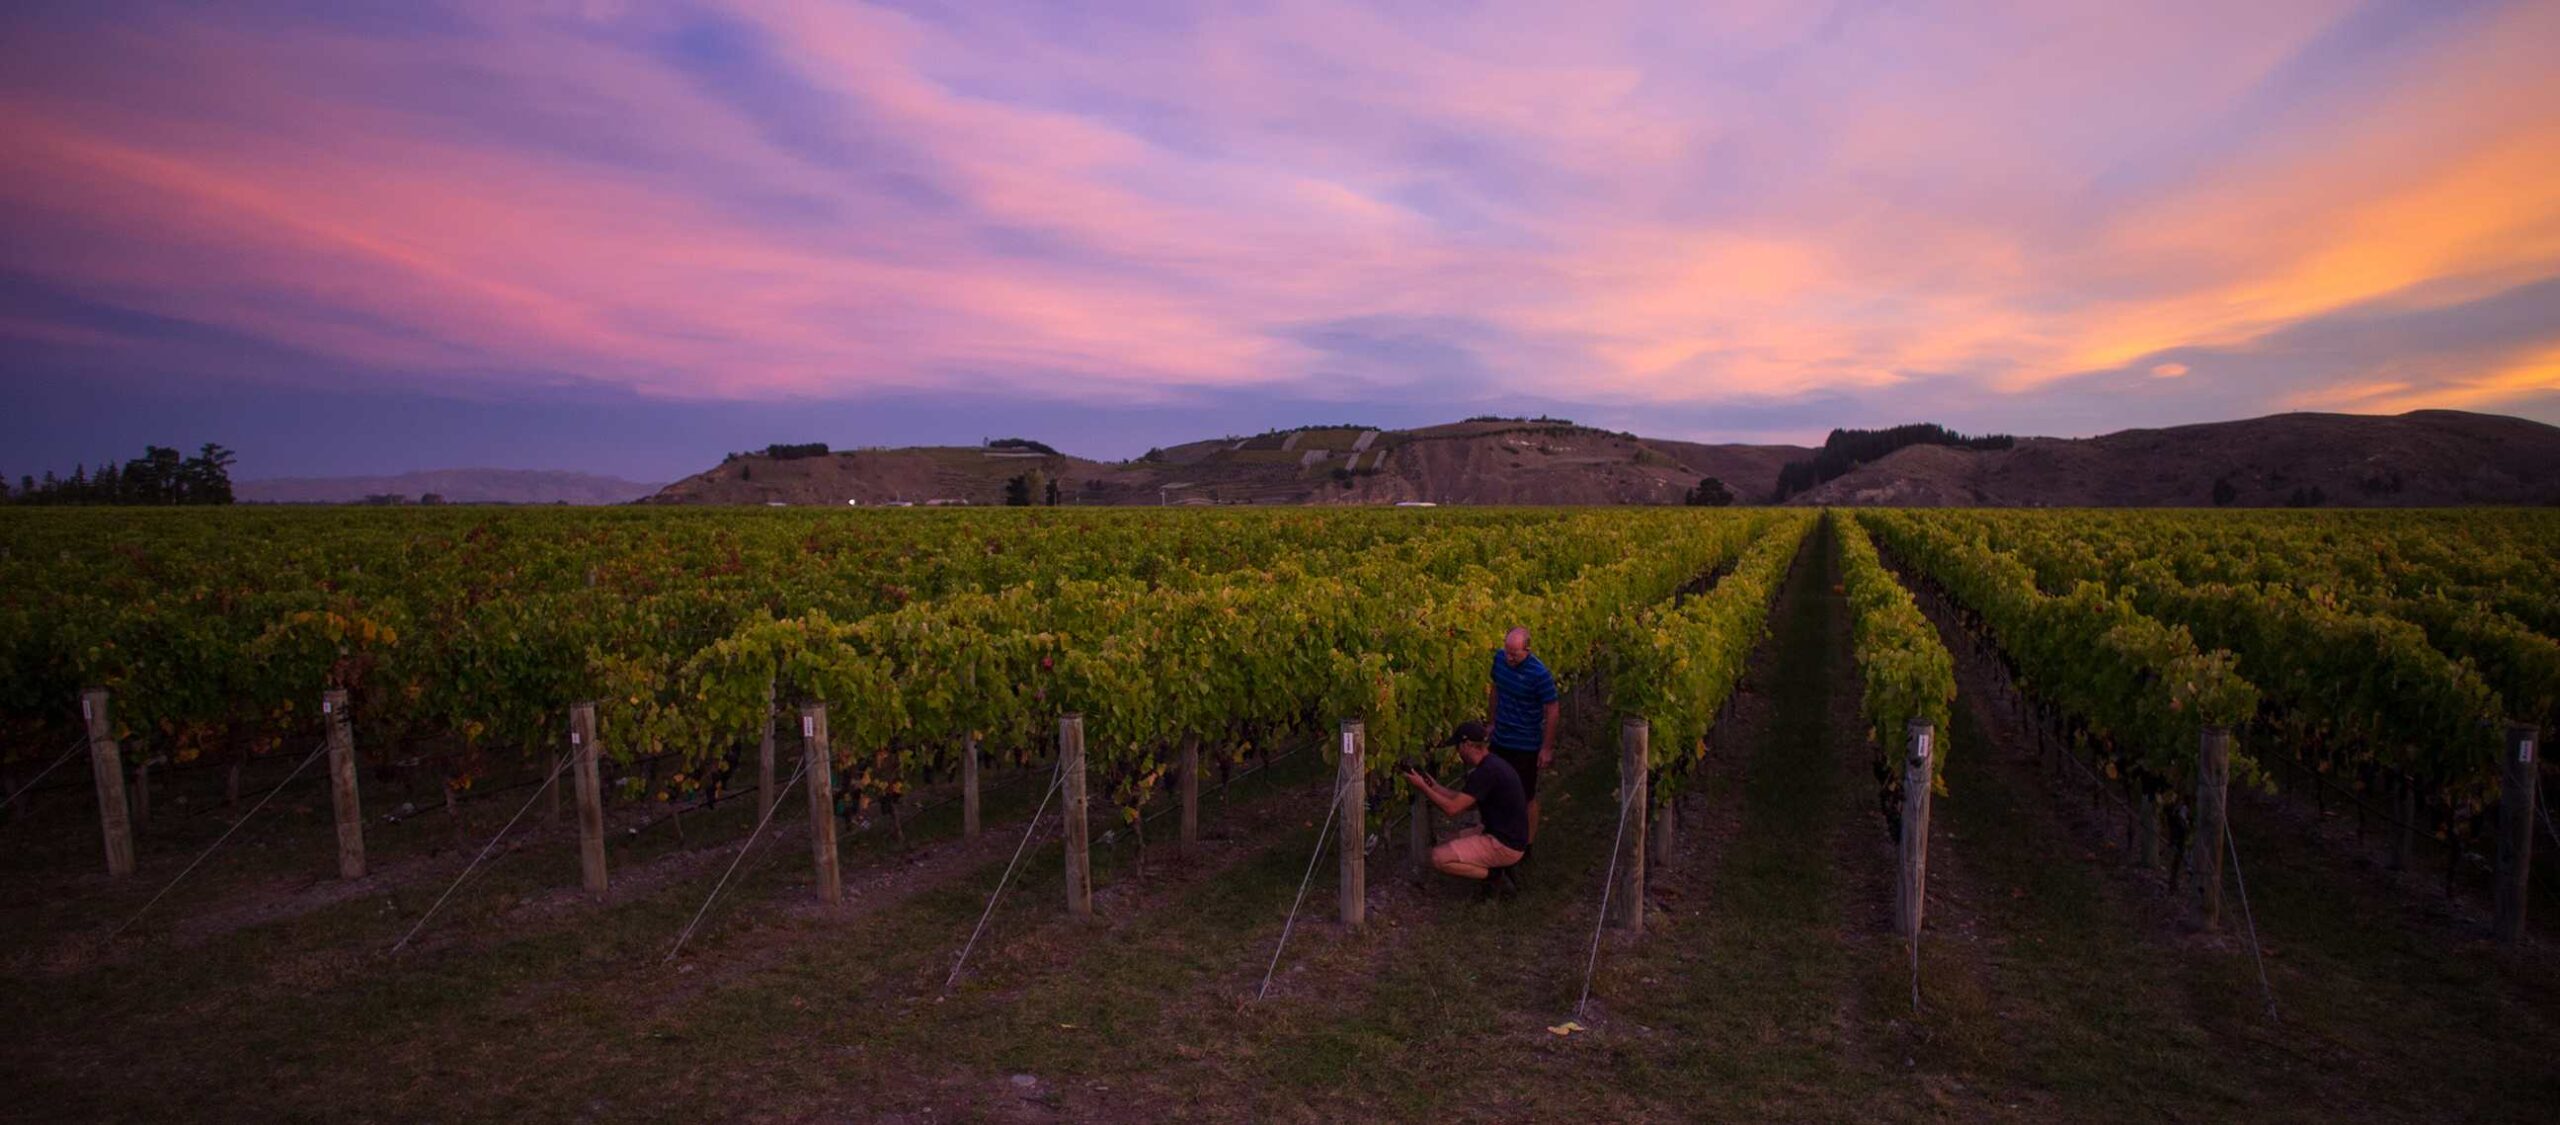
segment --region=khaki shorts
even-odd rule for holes
[[[1445,873],[1473,879],[1487,878],[1491,870],[1515,865],[1522,859],[1523,853],[1504,844],[1496,838],[1479,830],[1471,830],[1436,847],[1432,853],[1433,867]]]

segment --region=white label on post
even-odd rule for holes
[[[1913,756],[1920,760],[1926,760],[1930,757],[1933,734],[1925,731],[1916,736],[1913,741]]]
[[[2531,739],[2525,739],[2519,743],[2519,764],[2531,764],[2534,760],[2535,741]]]
[[[1342,733],[1342,754],[1346,756],[1354,754],[1355,750],[1355,736],[1352,732],[1346,731]]]
[[[333,705],[331,701],[324,699],[322,706],[322,711],[324,715],[331,714],[333,710]]]
[[[577,732],[573,730],[571,734],[571,742],[573,747],[581,745],[581,735]]]
[[[804,715],[802,725],[804,738],[814,738],[814,717]]]
[[[82,709],[84,721],[94,719],[91,700],[85,697],[82,700]]]

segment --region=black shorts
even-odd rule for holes
[[[1532,800],[1536,799],[1539,770],[1539,752],[1535,750],[1516,750],[1494,747],[1491,752],[1514,769],[1521,782],[1524,799]]]

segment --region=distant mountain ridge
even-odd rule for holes
[[[312,478],[281,478],[236,482],[235,493],[240,502],[290,504],[358,503],[375,496],[398,495],[412,502],[431,494],[456,504],[543,504],[606,505],[626,503],[653,495],[661,485],[573,471],[474,468],[419,471],[394,475]]]
[[[1748,498],[1769,494],[1782,464],[1813,452],[1797,446],[1708,445],[1635,436],[1549,420],[1477,420],[1408,430],[1325,427],[1198,441],[1152,451],[1136,461],[1110,462],[1010,448],[942,447],[849,450],[813,457],[738,456],[659,491],[649,502],[671,504],[1002,504],[1007,480],[1034,470],[1059,486],[1059,502],[1079,504],[1374,504],[1412,501],[1471,504],[1677,504],[1702,476],[1718,476]]]
[[[1768,503],[1787,464],[1812,460],[1815,449],[1790,445],[1701,444],[1596,429],[1556,420],[1477,420],[1408,430],[1320,427],[1190,442],[1123,463],[977,446],[863,449],[787,458],[744,454],[658,491],[646,501],[663,504],[1002,504],[1007,481],[1033,470],[1058,486],[1060,502],[1083,504],[1677,504],[1706,476],[1722,480],[1741,503]],[[2560,428],[2507,416],[2435,410],[2391,416],[2298,413],[2073,439],[2021,437],[2003,449],[1924,444],[1900,448],[1787,499],[1790,504],[1946,506],[2415,506],[2560,504]]]
[[[2008,449],[1972,450],[1927,445],[1904,448],[1809,490],[1789,503],[1867,506],[2277,506],[2420,507],[2478,505],[2546,505],[2560,503],[2560,429],[2517,417],[2429,409],[2390,417],[2297,412],[2241,421],[2122,431],[2086,439],[2020,438]]]

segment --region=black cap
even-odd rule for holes
[[[1457,725],[1443,746],[1455,746],[1461,743],[1489,743],[1490,732],[1485,723],[1475,721],[1468,721]]]

